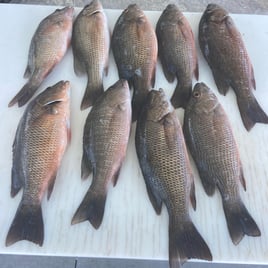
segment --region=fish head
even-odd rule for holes
[[[141,10],[137,4],[131,4],[123,11],[122,16],[122,21],[130,23],[136,22],[141,23],[145,21],[146,19],[144,12]]]
[[[229,16],[227,11],[220,6],[216,4],[209,4],[206,9],[204,13],[204,16],[208,22],[209,21],[216,23],[221,23],[223,21]]]
[[[103,7],[100,1],[98,0],[93,0],[92,2],[85,6],[82,12],[82,15],[86,16],[90,16],[98,12],[103,12]]]
[[[47,88],[47,89],[34,99],[34,102],[35,108],[31,110],[33,110],[34,116],[48,115],[55,115],[64,113],[68,114],[69,108],[70,82],[68,81],[61,81],[52,86]]]
[[[217,107],[219,103],[218,100],[216,96],[208,86],[204,83],[197,83],[194,88],[188,105],[194,110],[198,113],[209,113]]]
[[[165,9],[162,14],[162,16],[166,18],[168,21],[172,21],[176,20],[176,21],[183,16],[182,12],[181,12],[176,4],[169,4]]]
[[[147,120],[152,120],[150,121],[159,122],[164,117],[168,114],[171,113],[174,109],[169,100],[164,92],[164,90],[160,88],[159,90],[151,90],[148,94],[146,99],[145,108],[147,111]]]
[[[73,21],[74,15],[74,8],[68,6],[61,9],[57,9],[49,16],[47,18],[52,25],[56,25],[60,28],[69,28]]]
[[[125,109],[128,105],[130,108],[131,104],[131,97],[129,87],[127,80],[123,79],[120,79],[107,90],[109,90],[109,94],[106,95],[106,101],[108,106],[109,104],[109,107],[118,107],[122,110],[126,110]]]

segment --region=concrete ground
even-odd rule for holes
[[[90,258],[43,257],[29,256],[0,255],[0,268],[46,268],[97,268],[123,268],[127,267],[132,268],[168,268],[168,262],[133,260],[94,259]],[[137,3],[143,10],[162,10],[170,3],[176,3],[183,12],[203,12],[209,2],[213,2],[210,0],[187,0],[173,1],[163,0],[131,0],[102,0],[103,8],[116,9],[124,9],[131,3]],[[268,0],[213,0],[214,3],[217,3],[225,7],[230,13],[257,14],[268,15]],[[4,0],[0,2],[1,3],[27,4],[70,5],[81,7],[90,2],[90,0],[47,0],[43,1],[35,0]],[[262,265],[241,265],[227,264],[212,264],[193,262],[189,262],[184,265],[183,268],[255,268],[266,267]]]

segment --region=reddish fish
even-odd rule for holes
[[[13,146],[13,158],[12,175],[11,196],[14,197],[23,188],[23,194],[22,199],[8,233],[6,240],[6,246],[9,246],[18,241],[23,240],[28,240],[42,246],[44,237],[43,216],[42,218],[41,202],[46,191],[48,191],[48,198],[50,197],[54,184],[60,163],[70,138],[69,107],[69,97],[70,83],[61,81],[52,87],[48,88],[29,103],[18,126]]]
[[[29,79],[27,83],[23,87],[11,101],[8,106],[10,107],[18,103],[19,107],[24,105],[32,97],[48,74],[53,70],[54,66],[60,62],[68,49],[71,39],[74,8],[72,7],[66,7],[62,9],[58,9],[41,21],[31,41],[28,57],[28,62],[24,77]]]

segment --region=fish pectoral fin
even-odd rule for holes
[[[146,187],[149,198],[154,209],[158,216],[159,215],[160,215],[162,208],[162,201],[157,192],[153,190],[149,184],[149,183],[146,182],[146,180],[145,179],[146,184]]]
[[[121,163],[118,169],[114,174],[112,178],[113,186],[115,187],[117,183],[121,168]]]
[[[217,71],[213,70],[213,74],[214,80],[218,89],[219,93],[225,96],[227,93],[230,87],[230,85],[228,81],[222,77],[222,75]]]
[[[49,182],[47,194],[47,200],[49,200],[54,187],[55,181],[57,176],[57,172],[54,173]]]

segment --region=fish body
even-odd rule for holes
[[[212,258],[209,248],[193,224],[189,214],[189,206],[190,200],[195,210],[196,206],[194,183],[181,126],[172,106],[161,88],[160,91],[152,90],[148,93],[148,96],[139,117],[137,121],[136,135],[135,139],[138,158],[150,200],[157,214],[161,214],[162,202],[166,205],[169,216],[169,262],[171,268],[178,267],[190,258],[195,258],[211,260]]]
[[[66,7],[62,9],[58,9],[41,21],[32,38],[28,55],[28,63],[25,71],[24,78],[29,78],[28,81],[18,93],[10,102],[8,106],[10,107],[18,103],[19,107],[24,105],[34,94],[43,81],[53,69],[55,65],[59,63],[65,54],[70,44],[72,30],[74,7]]]
[[[6,240],[6,246],[9,246],[18,241],[23,240],[28,240],[42,246],[44,237],[43,216],[42,218],[41,202],[46,191],[48,191],[48,198],[50,197],[60,163],[70,138],[69,107],[69,95],[70,83],[62,81],[47,89],[30,102],[25,111],[18,126],[13,146],[13,160],[12,173],[11,196],[14,197],[23,188],[22,199],[8,233]]]
[[[121,79],[108,89],[94,104],[87,118],[84,129],[83,140],[83,152],[81,168],[81,174],[83,179],[87,178],[92,171],[93,177],[91,185],[82,202],[76,212],[72,220],[72,224],[74,224],[87,220],[97,229],[100,225],[102,221],[104,213],[107,192],[111,183],[115,186],[117,181],[122,163],[125,157],[130,132],[131,120],[131,99],[128,84],[126,80]]]
[[[260,231],[256,223],[247,210],[242,201],[239,192],[240,182],[246,191],[246,185],[243,173],[242,165],[240,160],[238,148],[235,140],[232,131],[229,121],[225,112],[214,93],[203,83],[198,83],[194,88],[191,98],[185,111],[184,124],[183,128],[185,136],[186,142],[197,166],[204,189],[209,196],[213,195],[217,187],[222,197],[222,202],[230,236],[234,244],[238,244],[244,236],[246,234],[250,236],[260,236]]]
[[[74,69],[76,74],[80,75],[87,72],[88,81],[85,93],[81,105],[81,110],[90,107],[104,91],[103,86],[103,76],[108,73],[108,65],[110,41],[110,34],[107,19],[100,1],[94,0],[81,11],[77,17],[73,25],[72,44],[74,59]]]
[[[215,82],[220,93],[225,96],[231,86],[234,90],[237,98],[238,105],[244,126],[248,131],[258,122],[267,124],[268,120],[267,116],[258,103],[253,94],[253,89],[256,88],[253,68],[241,35],[227,11],[215,4],[209,4],[202,17],[199,24],[199,42],[201,50],[204,56],[212,70]]]
[[[149,90],[154,86],[155,80],[155,72],[157,60],[157,40],[155,32],[151,24],[143,12],[135,3],[126,8],[116,22],[112,36],[111,45],[115,60],[118,69],[119,77],[128,80],[130,87],[134,88],[132,103],[132,111],[133,121],[135,121]]]
[[[158,42],[158,53],[163,69],[166,78],[169,82],[173,82],[176,76],[178,83],[171,99],[172,105],[176,108],[181,107],[185,107],[190,97],[192,90],[192,79],[194,75],[198,81],[198,62],[193,33],[190,25],[186,18],[176,5],[172,4],[169,4],[161,15],[157,23],[156,31]]]

